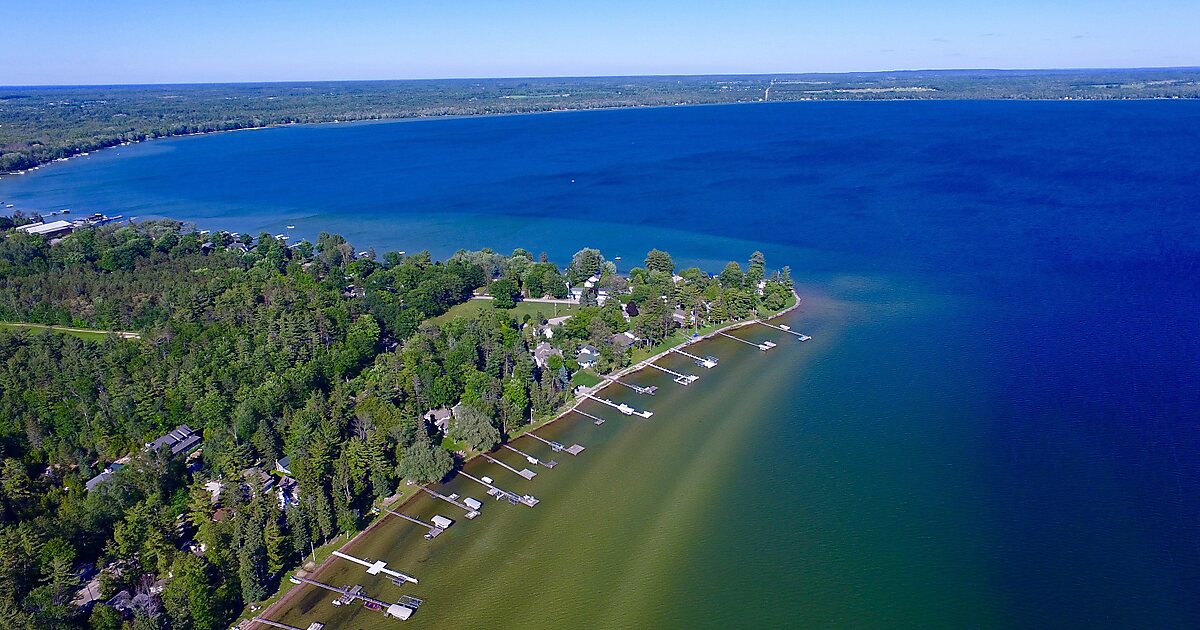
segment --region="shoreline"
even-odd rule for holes
[[[675,351],[712,338],[722,333],[778,318],[796,310],[802,305],[803,300],[793,287],[792,292],[795,302],[790,306],[771,315],[731,323],[697,337],[691,337],[652,356],[612,373],[591,388],[585,388],[581,394],[577,394],[567,408],[543,422],[528,425],[525,429],[501,443],[506,444],[525,434],[557,422],[576,410],[579,405],[588,400],[586,394],[595,394],[613,383],[615,379],[644,370],[651,363]],[[421,484],[408,496],[389,506],[384,503],[377,519],[336,549],[340,551],[347,549],[384,522],[388,516],[386,509],[400,511],[410,502],[423,494],[421,489],[435,484]],[[286,608],[297,591],[292,587],[276,601],[264,609],[253,612],[252,616],[264,617],[280,608]],[[302,568],[294,573],[303,577],[317,574],[325,568],[335,556],[331,554],[310,570]],[[482,451],[463,460],[462,467],[482,456]],[[453,474],[459,474],[460,468]]]

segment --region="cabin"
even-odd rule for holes
[[[590,368],[595,366],[601,355],[600,350],[590,345],[584,344],[580,349],[577,356],[577,361],[582,368]]]
[[[157,451],[165,448],[169,450],[172,455],[187,455],[199,448],[202,442],[202,437],[186,425],[180,425],[167,434],[145,445],[145,449],[149,451]]]
[[[90,492],[100,485],[110,480],[116,471],[122,468],[124,464],[114,463],[105,468],[101,473],[90,479],[85,484],[86,490]]]
[[[535,348],[533,354],[535,364],[540,368],[545,368],[551,356],[557,356],[561,358],[563,355],[562,350],[554,348],[547,342],[540,342]]]
[[[623,352],[642,340],[631,332],[627,331],[628,332],[614,334],[609,338],[609,342],[620,352]]]
[[[444,407],[437,409],[429,410],[422,416],[426,422],[435,427],[438,431],[444,435],[448,434],[450,422],[453,416],[452,410]]]

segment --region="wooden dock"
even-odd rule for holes
[[[520,495],[500,488],[489,482],[465,472],[466,471],[459,471],[463,476],[480,484],[488,488],[489,494],[499,499],[505,499],[514,504],[523,504],[532,507],[540,502],[537,498],[531,495]]]
[[[393,604],[365,595],[362,585],[336,587],[304,577],[292,576],[292,581],[318,587],[339,594],[339,596],[333,603],[340,606],[351,603],[357,600],[361,600],[364,606],[370,609],[384,612],[385,616],[391,616],[403,620],[408,619],[423,602],[419,599],[407,596],[403,597],[399,602]]]
[[[605,420],[602,418],[583,411],[576,407],[572,409],[572,410],[579,414],[594,420],[594,424],[598,426],[604,424]]]
[[[694,360],[696,365],[710,369],[717,366],[718,362],[717,357],[709,355],[704,357],[698,356],[685,351],[680,348],[671,348],[672,351]]]
[[[698,379],[698,376],[692,375],[686,375],[658,365],[652,362],[648,362],[646,365],[664,372],[675,377],[673,380],[677,383],[685,386]]]
[[[483,452],[481,456],[490,462],[508,470],[528,480],[532,480],[536,475],[536,473],[528,469],[524,469],[518,470],[511,466]]]
[[[541,465],[552,470],[557,464],[557,462],[552,460],[548,461],[542,461],[531,455],[519,450],[508,444],[502,444],[502,447],[525,457],[528,462],[534,465]]]
[[[387,513],[427,528],[427,533],[423,536],[427,541],[440,535],[445,530],[435,525],[390,509],[384,508]]]
[[[720,332],[719,334],[725,337],[757,348],[765,352],[777,346],[774,342],[767,341],[760,343],[756,343],[742,339],[724,332]]]
[[[455,499],[437,492],[427,487],[422,486],[421,490],[434,497],[440,499],[458,507],[466,511],[466,519],[475,519],[480,513],[476,510],[465,504]]]
[[[640,386],[624,382],[612,377],[602,375],[602,378],[613,383],[624,386],[640,394],[650,395],[654,395],[658,388],[654,386]]]
[[[812,336],[805,335],[793,330],[789,326],[783,325],[774,325],[762,320],[756,320],[756,322],[765,326],[791,334],[797,337],[799,341],[804,342],[810,340]]]
[[[653,415],[653,412],[647,411],[639,411],[629,405],[622,403],[619,404],[607,399],[597,397],[591,394],[584,394],[584,396],[591,399],[614,408],[626,415],[636,415],[640,417],[648,419]]]
[[[578,444],[574,444],[570,447],[564,447],[564,445],[558,442],[545,439],[531,432],[524,434],[548,445],[555,452],[566,452],[572,455],[577,455],[584,450],[584,447]]]

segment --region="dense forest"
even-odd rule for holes
[[[679,326],[705,326],[782,308],[793,296],[786,268],[768,275],[762,255],[755,252],[746,267],[732,262],[717,276],[676,268],[667,252],[651,251],[644,266],[620,277],[598,250],[582,249],[564,269],[532,253],[461,252],[441,263],[427,255],[360,254],[335,234],[290,246],[277,237],[199,233],[173,221],[81,229],[56,242],[10,230],[0,241],[0,320],[137,331],[141,338],[88,341],[65,334],[0,328],[0,618],[9,628],[223,628],[249,603],[266,598],[314,546],[367,525],[376,502],[395,493],[407,481],[440,481],[471,452],[492,449],[519,425],[551,416],[571,399],[576,351],[586,343],[603,350],[599,371],[627,365],[633,348],[665,341]],[[562,296],[583,286],[575,315],[556,323],[510,310],[522,298]],[[202,446],[190,454],[149,447],[151,441],[184,424],[202,435]],[[491,293],[490,306],[436,326],[427,321],[478,293]],[[453,424],[445,435],[422,419],[428,410],[455,406]],[[532,350],[548,338],[558,353],[539,367]],[[613,341],[627,330],[637,339],[633,347]],[[94,480],[105,469],[112,472],[104,483]]]
[[[285,124],[435,116],[533,112],[569,109],[796,100],[958,99],[1107,99],[1200,97],[1200,69],[1139,69],[1133,70],[1015,71],[911,71],[878,73],[446,80],[77,87],[0,87],[0,173],[26,169],[48,161],[127,142],[159,137]]]

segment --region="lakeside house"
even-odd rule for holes
[[[577,355],[577,361],[581,368],[591,368],[595,366],[601,355],[600,350],[590,345],[586,344],[581,346]]]
[[[422,416],[424,420],[444,435],[448,434],[450,422],[453,416],[453,410],[443,407],[437,409],[429,410]]]
[[[202,442],[202,437],[185,424],[177,427],[163,436],[145,445],[145,449],[149,451],[156,451],[167,447],[172,455],[188,455],[199,447]]]
[[[108,466],[99,474],[85,482],[86,492],[90,492],[100,485],[110,480],[116,471],[124,467],[122,463],[113,463]]]
[[[627,332],[614,334],[609,339],[609,341],[618,351],[623,352],[637,343],[641,341],[641,339],[628,330]]]
[[[202,437],[186,425],[180,425],[163,436],[144,445],[144,451],[157,451],[163,449],[169,449],[171,455],[190,455],[202,445]],[[128,463],[130,457],[125,457],[108,466],[99,474],[85,482],[86,491],[90,492],[113,477],[114,473]]]
[[[546,367],[551,356],[557,356],[561,358],[563,355],[562,350],[555,348],[546,342],[541,342],[535,348],[533,352],[534,361],[538,368],[542,368]]]

